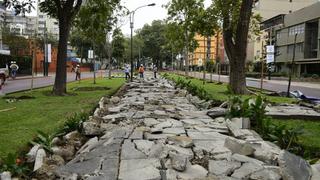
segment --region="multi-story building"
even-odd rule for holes
[[[262,21],[264,21],[280,14],[289,14],[297,10],[311,5],[319,1],[317,0],[256,0],[255,5],[253,12],[256,14],[260,14],[261,18],[262,16]],[[268,38],[270,33],[268,32],[270,31],[262,31],[260,36],[253,36],[255,35],[250,36],[248,43],[247,50],[247,61],[252,61],[259,60],[262,58],[263,44]]]
[[[55,19],[49,17],[46,13],[41,13],[43,12],[38,11],[37,29],[37,31],[38,36],[48,35],[48,34],[57,39],[59,38],[59,30],[58,21]]]
[[[288,64],[291,64],[293,58],[294,50],[295,48],[295,62],[294,71],[297,76],[304,74],[316,74],[320,75],[320,10],[320,2],[319,2],[312,5],[299,10],[294,12],[290,14],[285,15],[282,22],[276,24],[282,24],[282,26],[275,27],[276,35],[275,47],[276,45],[275,61],[278,71],[285,72],[289,72]],[[295,37],[297,34],[296,43],[295,41]]]
[[[13,11],[6,11],[5,14],[5,22],[3,22],[7,25],[11,32],[17,35],[22,36],[28,37],[35,36],[36,34],[36,26],[37,18],[35,17],[31,17],[25,16],[15,15]]]
[[[3,23],[5,15],[5,10],[6,8],[2,5],[3,3],[4,2],[0,0],[0,24]]]
[[[204,65],[205,61],[207,57],[207,53],[209,56],[210,61],[215,62],[217,59],[218,58],[220,62],[223,62],[224,60],[224,53],[223,38],[221,34],[218,34],[220,35],[210,37],[209,41],[207,40],[209,39],[202,36],[197,34],[195,37],[195,39],[198,43],[199,46],[197,47],[193,53],[189,53],[190,65],[193,66],[200,66]],[[208,47],[208,43],[210,47],[210,53],[208,54]]]
[[[5,10],[6,8],[1,4],[4,3],[0,0],[0,50],[4,49],[3,48],[2,37],[2,28],[4,20],[5,14]]]

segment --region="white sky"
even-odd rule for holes
[[[140,6],[153,3],[156,3],[156,6],[150,7],[146,7],[138,10],[135,15],[134,26],[135,30],[143,27],[146,23],[150,24],[153,20],[164,19],[167,17],[167,11],[165,8],[161,7],[169,2],[169,0],[122,0],[122,5],[126,6],[130,11]],[[121,28],[122,30],[125,35],[129,35],[130,33],[130,28],[129,17],[127,17],[127,23]]]
[[[171,0],[121,0],[121,4],[125,6],[131,11],[140,6],[149,4],[154,3],[156,3],[156,6],[150,7],[146,7],[138,10],[135,15],[134,26],[134,30],[136,30],[142,28],[146,23],[150,24],[153,20],[162,20],[166,18],[167,16],[167,10],[163,7],[162,6],[168,3]],[[125,17],[126,22],[121,28],[124,34],[124,35],[129,36],[130,34],[130,28],[129,17]],[[211,0],[205,0],[206,7],[210,4]],[[31,13],[32,17],[36,15],[36,11]]]
[[[167,16],[167,10],[163,7],[162,6],[168,3],[171,0],[122,0],[122,5],[126,6],[130,11],[142,5],[150,4],[152,3],[156,3],[156,6],[150,7],[146,7],[138,10],[135,15],[134,26],[134,30],[142,28],[146,23],[150,24],[154,20],[162,20],[166,18]],[[124,35],[129,36],[130,34],[130,28],[129,17],[127,17],[127,23],[121,28],[123,32]],[[211,4],[211,0],[205,0],[205,5],[207,6]]]

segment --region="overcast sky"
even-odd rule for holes
[[[168,0],[122,0],[122,5],[126,6],[130,11],[140,6],[153,3],[156,3],[156,6],[150,7],[146,7],[138,10],[135,15],[134,28],[134,29],[138,29],[143,27],[144,24],[149,23],[149,24],[154,20],[160,19],[164,19],[167,17],[167,13],[166,9],[162,7],[162,6],[166,4],[170,1]],[[129,17],[127,17],[127,22],[122,28],[122,30],[125,35],[129,35],[130,34],[130,30]]]
[[[150,7],[146,7],[138,10],[135,15],[134,27],[134,31],[135,30],[142,28],[146,23],[150,24],[153,20],[162,20],[166,18],[167,16],[167,10],[163,7],[162,6],[168,3],[171,0],[121,0],[121,4],[127,7],[130,11],[135,9],[140,6],[149,4],[154,3],[156,3],[156,6]],[[126,23],[121,28],[124,34],[128,36],[130,35],[130,28],[129,17],[125,17],[125,19],[124,19]],[[210,4],[211,0],[205,0],[207,7],[209,3]],[[35,16],[37,12],[33,12],[32,15]]]

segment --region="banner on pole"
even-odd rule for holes
[[[93,59],[94,58],[93,55],[93,50],[88,50],[88,57],[89,59]]]
[[[51,52],[52,52],[51,48],[51,44],[47,44],[47,62],[50,63],[52,62]]]

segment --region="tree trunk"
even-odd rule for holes
[[[234,57],[232,61],[230,61],[230,86],[233,93],[238,94],[247,94],[248,92],[246,86],[246,80],[245,63],[245,59],[241,59],[238,57]]]
[[[225,16],[223,21],[223,29],[225,48],[227,54],[230,60],[230,82],[229,82],[232,93],[237,94],[248,94],[248,91],[246,87],[246,76],[245,67],[246,55],[249,27],[252,11],[253,0],[243,0],[241,6],[238,22],[236,26],[236,30],[234,34],[234,32],[230,21],[230,17]]]
[[[53,89],[53,94],[61,96],[66,94],[67,93],[66,86],[66,82],[67,74],[66,70],[67,66],[66,59],[67,61],[67,45],[70,29],[70,22],[69,18],[60,18],[59,21],[59,41],[57,58],[56,73],[55,81]]]

